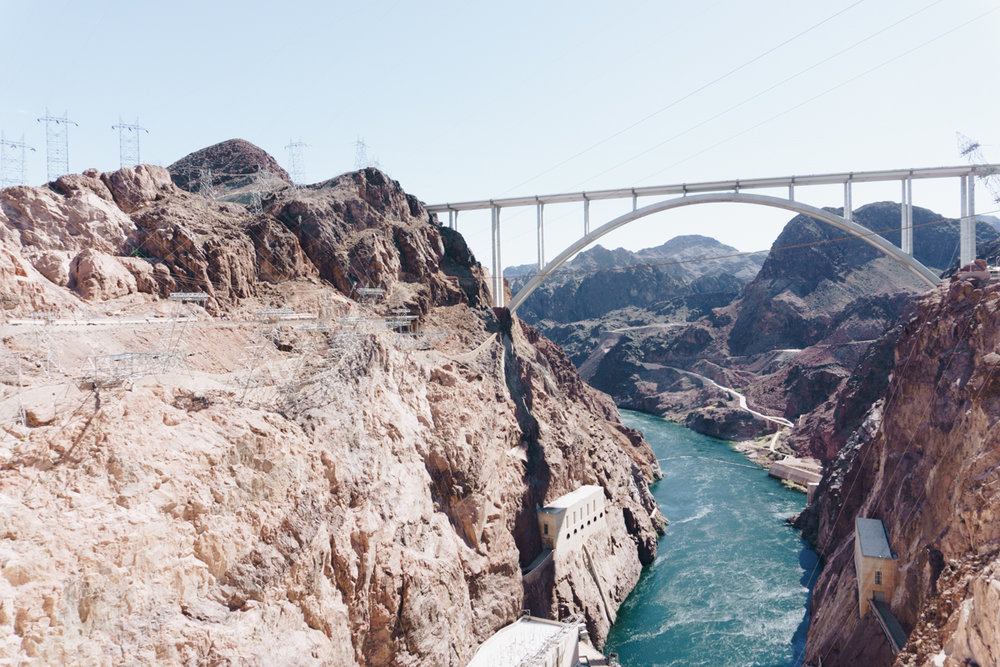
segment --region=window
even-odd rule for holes
[[[543,531],[544,535],[548,535],[549,533],[549,528],[548,524],[544,524],[543,526],[544,530]]]
[[[875,574],[875,584],[878,585],[882,585],[882,572],[880,571],[876,571]]]

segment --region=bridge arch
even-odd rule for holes
[[[775,207],[806,215],[824,222],[861,239],[896,261],[929,286],[934,288],[939,282],[939,277],[910,255],[904,253],[885,239],[866,228],[833,213],[793,200],[765,195],[747,194],[735,192],[719,192],[713,193],[687,195],[656,203],[637,209],[613,219],[577,240],[551,261],[513,297],[508,307],[512,313],[525,301],[528,296],[559,268],[579,252],[605,235],[625,225],[647,216],[680,207],[711,203],[743,203]]]

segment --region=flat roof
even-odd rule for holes
[[[888,559],[892,559],[896,557],[893,553],[889,544],[887,532],[882,521],[878,519],[856,518],[856,537],[860,542],[862,556]]]
[[[598,492],[603,495],[603,487],[596,485],[584,485],[571,492],[564,495],[554,500],[541,509],[540,511],[551,513],[556,513],[576,504],[593,494]]]
[[[524,660],[533,656],[549,641],[568,629],[566,624],[555,621],[528,616],[524,616],[498,631],[479,647],[468,667],[517,667]]]

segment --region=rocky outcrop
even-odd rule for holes
[[[48,304],[70,305],[81,318],[100,318],[102,326],[5,325],[0,366],[0,576],[0,653],[17,661],[64,662],[463,665],[481,642],[528,607],[550,616],[582,613],[593,636],[601,642],[618,606],[656,553],[657,507],[647,487],[659,468],[640,434],[622,425],[611,400],[584,384],[557,346],[489,303],[485,275],[460,236],[437,226],[417,201],[379,171],[366,170],[266,199],[262,214],[180,190],[152,166],[109,176],[64,177],[62,189],[2,189],[0,290],[6,314],[21,314]],[[608,531],[592,545],[597,569],[572,559],[560,564],[548,587],[524,587],[521,572],[541,551],[535,508],[585,483],[605,488]],[[103,208],[118,225],[95,247],[50,219],[80,220]],[[394,307],[413,312],[422,340],[396,334],[380,321]],[[161,297],[172,290],[209,292],[207,307],[168,305]],[[317,319],[266,320],[253,315],[262,308],[290,308]],[[358,285],[384,288],[379,302],[356,302]],[[111,315],[126,315],[129,325],[105,326]]]
[[[807,662],[822,658],[824,665],[891,664],[892,658],[871,615],[858,619],[856,581],[852,559],[854,518],[858,516],[883,519],[898,558],[899,584],[889,603],[910,639],[895,664],[944,665],[993,664],[1000,648],[1000,624],[991,613],[1000,582],[997,578],[1000,503],[992,487],[1000,473],[1000,458],[994,444],[1000,395],[996,372],[1000,359],[995,351],[1000,341],[1000,284],[989,280],[982,261],[978,271],[958,273],[951,281],[922,298],[894,341],[893,372],[883,397],[825,473],[816,501],[798,521],[813,536],[826,561],[813,595]],[[851,398],[846,390],[839,403],[846,404]]]
[[[179,188],[192,192],[204,194],[219,194],[241,190],[253,185],[254,181],[262,174],[270,174],[271,179],[288,184],[292,182],[289,175],[270,154],[249,142],[242,139],[231,139],[191,153],[167,167],[171,179]]]

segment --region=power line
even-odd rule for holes
[[[850,5],[752,58],[722,75],[692,90],[664,106],[563,160],[526,180],[519,183],[504,191],[501,195],[512,191],[545,175],[655,117],[744,69],[846,12],[860,4],[865,0],[859,0]]]
[[[685,135],[767,94],[789,82],[819,67],[867,42],[938,4],[944,0],[936,0],[927,5],[885,27],[880,29],[803,69],[719,112],[690,126],[666,139],[628,158],[577,184],[582,184],[604,175],[621,167],[668,144]]]
[[[1000,9],[999,6],[976,16],[946,31],[876,65],[826,90],[763,120],[678,161],[639,180],[645,180],[658,176],[664,172],[716,148],[775,120],[860,79],[892,63],[979,20]]]

